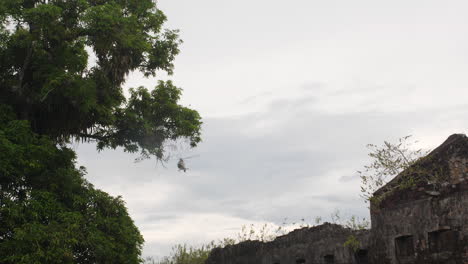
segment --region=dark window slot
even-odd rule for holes
[[[360,249],[355,254],[357,264],[368,264],[368,250]]]
[[[325,257],[324,255],[324,260],[326,264],[333,264],[335,263],[334,256],[335,255],[326,255]]]
[[[300,258],[296,260],[296,264],[302,264],[306,263],[306,260],[304,258]]]
[[[395,239],[395,243],[396,255],[399,257],[409,257],[414,255],[414,251],[413,236],[400,236]]]
[[[437,230],[439,231],[430,232],[428,233],[429,247],[430,251],[434,253],[455,251],[457,247],[458,241],[458,233],[457,231],[449,230]]]

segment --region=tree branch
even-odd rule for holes
[[[103,141],[108,139],[112,136],[105,136],[93,134],[82,133],[78,133],[77,136],[81,138],[85,138],[90,139],[99,140]]]

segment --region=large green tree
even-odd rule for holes
[[[133,71],[141,71],[147,76],[155,76],[160,70],[172,74],[174,57],[178,54],[180,41],[177,32],[163,29],[166,17],[156,6],[153,0],[1,0],[0,8],[0,103],[11,105],[20,119],[30,121],[33,131],[42,135],[47,135],[57,142],[65,142],[71,139],[92,140],[97,142],[99,148],[115,148],[120,146],[131,152],[141,151],[144,156],[153,155],[160,159],[164,157],[164,142],[188,137],[190,146],[195,146],[200,140],[201,119],[197,112],[177,104],[182,91],[170,82],[159,82],[152,91],[142,87],[130,90],[130,100],[125,99],[122,88],[127,75]]]
[[[31,131],[28,121],[17,120],[9,107],[0,106],[0,263],[10,264],[63,263],[139,263],[143,239],[127,212],[123,200],[119,197],[115,198],[95,188],[84,179],[84,168],[77,169],[75,165],[75,153],[66,147],[58,146],[47,137],[38,135]]]
[[[160,81],[151,89],[140,87],[129,90],[129,97],[125,98],[122,87],[128,74],[134,71],[141,71],[147,76],[155,76],[162,70],[172,75],[174,57],[178,54],[180,41],[177,32],[162,29],[166,18],[152,0],[0,0],[0,263],[139,263],[143,239],[127,212],[123,200],[96,189],[84,179],[85,168],[76,168],[75,153],[65,145],[72,140],[95,141],[99,149],[121,147],[130,152],[139,152],[145,157],[165,158],[165,144],[170,140],[187,139],[192,148],[200,142],[201,118],[197,112],[179,104],[181,90],[168,81]]]

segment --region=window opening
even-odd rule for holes
[[[304,258],[300,258],[296,260],[296,264],[302,264],[306,263],[306,260]]]
[[[360,264],[368,264],[368,250],[360,249],[355,253],[357,263]]]
[[[402,236],[395,238],[395,241],[396,255],[402,257],[407,257],[412,256],[414,255],[414,251],[413,236]]]
[[[436,230],[438,231],[430,232],[428,233],[429,247],[430,251],[436,253],[440,252],[455,251],[457,247],[458,237],[458,233],[457,231],[449,230]]]
[[[324,256],[325,263],[328,264],[332,264],[336,263],[334,261],[334,255],[328,255]]]

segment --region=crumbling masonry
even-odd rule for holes
[[[355,231],[338,225],[326,223],[315,227],[298,229],[271,242],[248,241],[235,245],[214,249],[205,264],[410,264],[468,264],[468,138],[464,135],[456,134],[451,136],[441,145],[411,167],[401,173],[385,186],[376,192],[374,196],[378,198],[371,202],[371,230]],[[344,246],[345,242],[352,236],[358,241],[359,246],[353,248]]]

